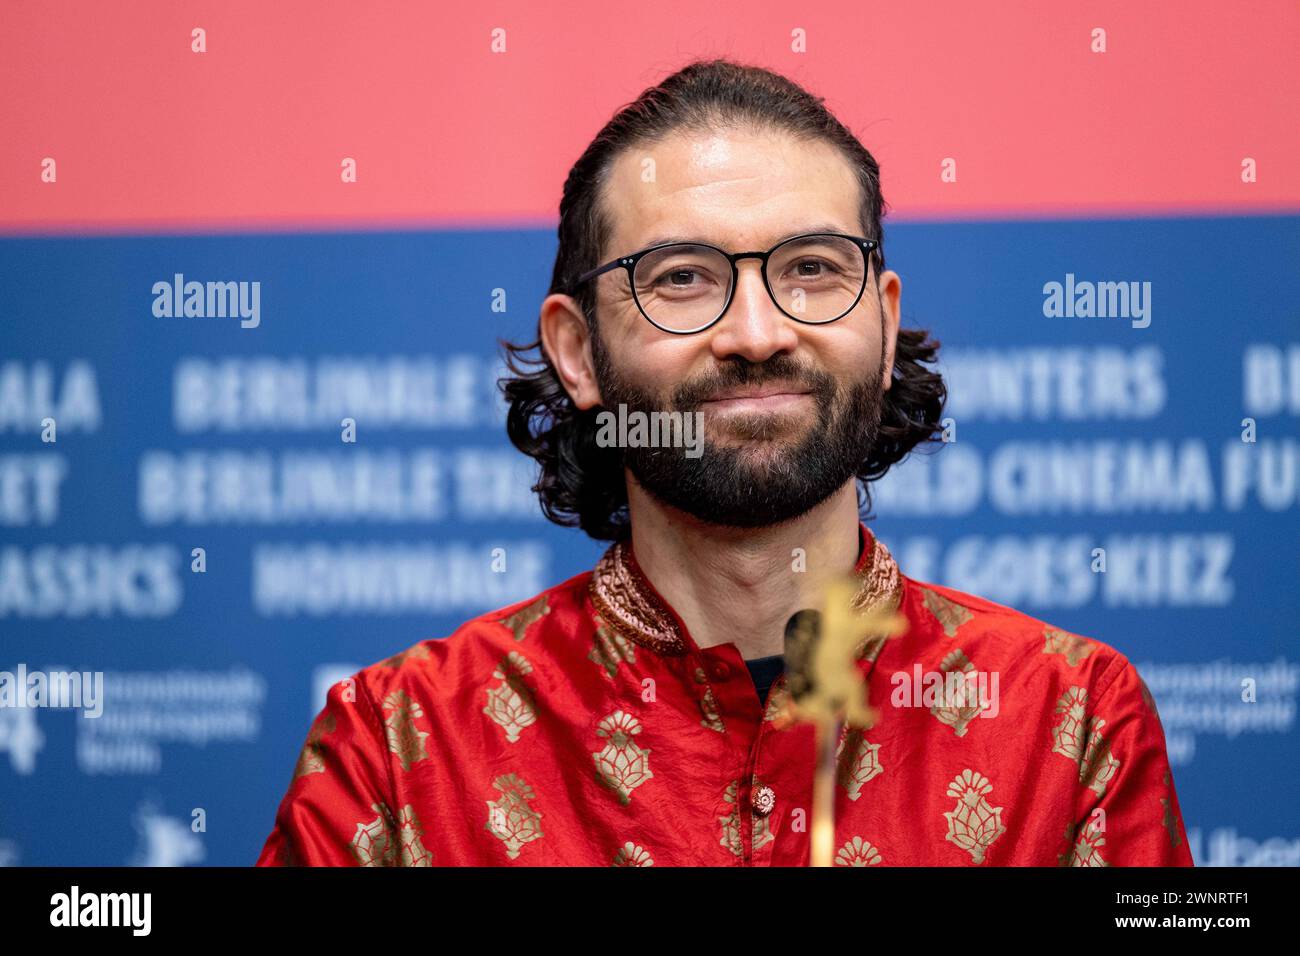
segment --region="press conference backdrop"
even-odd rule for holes
[[[523,185],[495,167],[503,153],[467,134],[438,149],[483,160],[471,191],[512,197],[477,221],[453,194],[411,194],[412,222],[384,205],[401,190],[325,199],[278,194],[255,157],[213,174],[231,140],[197,135],[183,148],[76,135],[101,120],[47,91],[19,108],[0,165],[8,197],[0,266],[0,682],[31,673],[102,672],[105,692],[99,717],[71,707],[0,707],[0,862],[12,865],[246,865],[257,857],[311,721],[331,683],[413,644],[591,568],[605,546],[543,520],[532,491],[533,467],[504,437],[498,340],[530,337],[556,252],[552,214],[565,170],[611,110],[686,60],[664,35],[642,67],[610,66],[608,93],[582,93],[583,116],[509,168],[545,170]],[[1300,228],[1294,131],[1264,112],[1256,137],[1205,130],[1193,163],[1137,187],[1161,199],[1148,209],[1127,192],[1124,150],[1155,162],[1140,123],[1060,146],[1069,175],[1028,174],[1026,195],[1005,167],[1025,159],[1001,140],[1010,130],[1029,148],[1021,102],[999,122],[958,138],[985,158],[944,192],[941,149],[912,161],[895,131],[882,134],[888,265],[903,276],[903,321],[937,335],[951,392],[945,441],[872,485],[871,525],[912,577],[963,589],[1112,645],[1135,662],[1158,703],[1193,854],[1199,865],[1300,864],[1296,717],[1300,604]],[[718,52],[767,63],[829,93],[874,150],[870,119],[885,112],[928,130],[947,79],[866,96],[849,49],[808,60],[739,42]],[[502,8],[501,20],[521,17],[511,84],[583,86],[553,47],[569,40],[532,12]],[[115,22],[113,36],[152,47],[173,79],[194,68],[189,18],[155,7],[142,40]],[[287,127],[299,122],[335,170],[309,174],[334,191],[347,139],[394,135],[289,116],[265,121],[283,148],[303,150]],[[1240,66],[1274,62],[1271,34],[1295,35],[1295,15],[1282,6],[1226,56]],[[157,187],[124,186],[123,169],[148,167],[151,149],[173,150],[210,189],[186,191],[175,169],[152,168]],[[459,60],[480,81],[490,70],[490,17],[443,27],[467,35]],[[201,110],[197,89],[251,109],[256,92],[191,78],[159,98]],[[1197,74],[1188,50],[1160,47],[1146,51],[1188,84]],[[406,162],[361,150],[357,190]],[[208,282],[230,282],[240,314],[206,314]],[[1250,193],[1241,159],[1266,153],[1270,192]],[[133,70],[97,51],[82,22],[71,40],[107,72]],[[264,70],[324,70],[293,45],[288,67],[244,50]],[[1042,41],[1087,48],[1090,16]],[[354,41],[374,71],[393,70],[371,36]],[[1085,184],[1074,150],[1090,150],[1107,179]],[[991,108],[1010,94],[966,63]],[[924,26],[895,12],[882,29],[910,37]],[[250,40],[245,23],[229,22],[217,50]],[[963,23],[956,12],[933,42],[958,45]],[[1017,36],[1035,33],[1027,9],[1000,25]],[[137,104],[121,122],[145,137],[149,110]],[[42,159],[68,155],[53,181],[41,182]],[[334,20],[318,36],[343,44],[350,25]],[[1176,144],[1168,103],[1156,144]],[[149,202],[132,210],[119,190],[142,189]],[[1089,195],[1114,196],[1113,208],[1088,208]],[[14,51],[31,78],[38,53]],[[33,22],[37,52],[54,32]],[[1109,10],[1130,33],[1149,29]],[[1067,90],[1069,69],[1046,86]]]

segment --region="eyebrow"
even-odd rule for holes
[[[845,235],[852,235],[853,231],[844,229],[839,223],[829,222],[816,222],[790,232],[773,241],[768,248],[788,239],[802,235],[818,233],[835,233]],[[697,235],[693,236],[677,234],[655,236],[641,244],[637,249],[644,249],[670,243],[701,243],[726,248],[721,244]]]

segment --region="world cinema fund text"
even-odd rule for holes
[[[1198,435],[1173,435],[1159,423],[1170,397],[1163,352],[1153,345],[1123,353],[1115,348],[949,349],[943,361],[951,398],[945,412],[945,445],[937,455],[914,455],[873,485],[873,507],[882,519],[947,519],[950,526],[990,512],[1016,519],[1039,519],[1054,530],[1042,534],[962,535],[950,540],[923,534],[896,537],[890,542],[903,568],[914,578],[939,581],[1008,605],[1068,609],[1099,601],[1105,607],[1205,607],[1231,604],[1236,590],[1231,571],[1238,544],[1229,516],[1248,510],[1274,514],[1294,512],[1300,500],[1300,445],[1293,420],[1300,415],[1300,345],[1252,344],[1241,352],[1241,403],[1225,400],[1220,418],[1198,421]],[[1097,533],[1098,520],[1070,524],[1071,518],[1120,519],[1135,515],[1194,515],[1186,531],[1150,533]],[[1097,437],[1021,439],[1042,433],[1044,424],[1116,422]],[[986,441],[989,434],[1010,436],[998,442]],[[1123,423],[1147,422],[1139,432]]]
[[[548,554],[538,542],[370,541],[307,541],[311,525],[400,526],[423,536],[443,523],[540,522],[529,461],[510,448],[476,446],[478,429],[502,430],[496,361],[472,354],[435,358],[181,357],[173,370],[172,422],[185,450],[165,447],[151,434],[148,447],[131,447],[132,435],[115,435],[115,447],[135,454],[136,512],[143,530],[166,532],[164,541],[6,544],[0,551],[0,617],[165,617],[178,612],[203,528],[238,528],[248,533],[253,605],[263,614],[450,612],[499,605],[540,590],[548,584]],[[1289,426],[1300,412],[1300,346],[1257,344],[1241,354],[1242,402],[1194,435],[1160,435],[1159,420],[1170,400],[1163,353],[1155,346],[950,350],[944,361],[952,392],[947,423],[952,436],[937,455],[914,457],[873,486],[877,513],[886,518],[958,518],[984,512],[1017,517],[1191,515],[1196,531],[1096,536],[1083,527],[1049,534],[967,535],[945,544],[922,535],[893,542],[905,570],[921,580],[939,580],[1005,603],[1070,608],[1097,601],[1107,606],[1223,606],[1233,599],[1232,560],[1238,546],[1226,516],[1248,509],[1272,513],[1295,510],[1300,493],[1300,445]],[[0,367],[0,434],[21,449],[0,454],[0,527],[40,532],[58,526],[67,482],[95,483],[76,438],[113,429],[102,417],[97,368],[76,359],[65,364],[8,362]],[[1019,438],[1016,422],[1148,422],[1141,438],[1085,437],[1071,441]],[[394,435],[440,431],[438,447],[393,443]],[[962,435],[971,424],[1007,439],[979,444]],[[356,421],[360,439],[340,442],[339,423],[345,417]],[[1259,418],[1250,441],[1239,434],[1242,415]],[[292,433],[310,438],[282,448],[274,437]],[[1107,574],[1096,574],[1097,548],[1104,550]],[[52,422],[62,443],[41,441]],[[242,447],[223,444],[223,436],[239,434]],[[264,537],[271,527],[283,529],[280,541]],[[96,507],[121,506],[100,497]]]

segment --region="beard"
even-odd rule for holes
[[[816,422],[806,426],[806,411],[747,411],[729,414],[710,425],[711,413],[704,409],[705,436],[704,453],[695,458],[686,457],[683,448],[642,446],[621,448],[623,463],[652,497],[705,523],[734,528],[768,527],[795,519],[826,500],[859,471],[877,440],[883,405],[879,363],[862,378],[841,388],[833,375],[799,365],[788,353],[778,353],[760,364],[732,358],[715,371],[678,385],[666,399],[634,385],[614,367],[597,331],[593,330],[593,359],[604,408],[616,412],[621,403],[630,411],[695,413],[710,396],[723,389],[772,381],[792,382],[809,391],[816,405]],[[725,432],[742,440],[737,445],[709,441],[709,431]],[[802,437],[783,438],[803,430]]]

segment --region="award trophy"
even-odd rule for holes
[[[867,686],[857,661],[864,644],[873,638],[894,636],[906,629],[906,619],[898,613],[878,609],[859,611],[851,603],[861,587],[861,580],[850,577],[834,580],[825,591],[821,610],[799,610],[787,623],[785,637],[786,678],[789,695],[788,713],[793,720],[813,722],[816,730],[816,755],[811,822],[811,866],[832,866],[834,850],[834,814],[837,753],[842,722],[866,729],[874,725],[879,713],[867,702]]]

